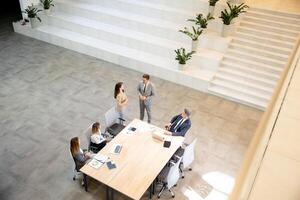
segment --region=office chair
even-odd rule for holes
[[[87,191],[87,184],[86,175],[85,175],[81,172],[80,171],[80,167],[76,161],[76,159],[72,156],[71,152],[70,154],[74,162],[73,175],[73,181],[77,180],[77,177],[83,175],[83,179],[81,183],[81,185],[85,187],[85,191]]]
[[[114,137],[125,128],[125,125],[123,124],[125,120],[119,117],[119,116],[118,112],[117,112],[115,107],[110,108],[105,114],[105,120],[106,128],[105,132],[107,132],[113,137]],[[119,122],[119,123],[117,122],[118,120]]]
[[[170,166],[167,166],[168,170],[165,171],[168,171],[166,176],[163,181],[163,185],[158,195],[158,197],[159,199],[164,191],[164,190],[168,189],[172,196],[172,198],[175,198],[175,194],[174,193],[171,189],[174,185],[175,187],[180,177],[180,173],[179,166],[181,162],[182,158],[180,158],[178,162],[174,163],[175,162],[170,161]]]
[[[87,149],[88,151],[92,150],[90,148],[91,138],[92,125],[93,125],[92,123],[84,132],[85,135],[87,139],[88,148]]]
[[[184,178],[184,170],[188,169],[190,172],[192,169],[191,165],[194,160],[194,151],[197,140],[197,138],[195,138],[192,143],[185,147],[184,150],[182,158],[180,165],[180,167],[181,177]],[[175,154],[175,158],[176,156],[178,160],[181,157]]]

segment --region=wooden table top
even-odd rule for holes
[[[163,147],[163,142],[153,138],[152,135],[152,131],[163,135],[164,130],[160,128],[137,119],[134,119],[131,123],[126,126],[120,133],[99,152],[99,154],[108,156],[110,160],[116,164],[116,169],[109,170],[105,163],[98,170],[86,164],[79,170],[87,175],[120,192],[133,199],[140,199],[156,177],[175,152],[182,144],[184,140],[184,137],[172,136],[164,136],[166,140],[171,140],[171,146],[168,148]],[[112,154],[111,152],[114,144],[122,144],[122,149],[120,154]],[[131,127],[135,127],[136,129],[133,133],[127,130]]]

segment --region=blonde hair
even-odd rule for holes
[[[77,137],[75,137],[71,139],[70,144],[70,150],[73,157],[75,156],[75,155],[79,150],[80,149],[79,144],[79,138]]]
[[[100,128],[100,123],[99,122],[95,122],[92,126],[92,134],[98,133]]]

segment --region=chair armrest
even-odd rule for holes
[[[125,122],[125,119],[119,117],[118,119],[121,121]]]
[[[168,162],[172,165],[174,165],[176,164],[172,161]]]

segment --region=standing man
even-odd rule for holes
[[[150,81],[150,76],[147,74],[145,74],[141,77],[143,77],[142,81],[139,83],[137,89],[139,97],[140,113],[140,119],[143,120],[144,118],[144,116],[145,108],[148,116],[148,123],[151,123],[151,113],[152,99],[154,95],[155,97],[155,88],[153,83],[151,82]]]

